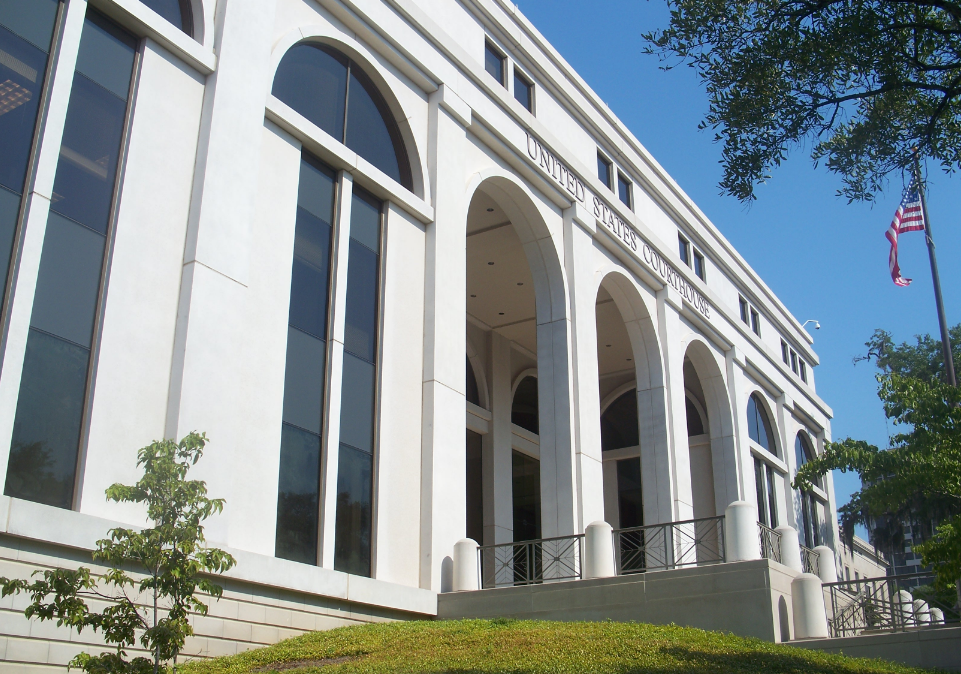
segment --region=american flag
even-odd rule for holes
[[[917,182],[913,180],[906,189],[892,222],[885,234],[891,245],[889,256],[889,266],[892,279],[896,285],[904,287],[910,285],[911,279],[902,277],[898,261],[898,238],[900,234],[913,231],[921,231],[925,229],[920,193]]]

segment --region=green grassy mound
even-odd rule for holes
[[[855,659],[690,628],[629,623],[573,623],[497,620],[414,622],[356,626],[308,634],[240,655],[189,664],[182,669],[183,674],[236,674],[282,672],[292,674],[319,672],[326,674],[482,674],[631,674],[635,673],[708,674],[750,673],[835,674],[903,673],[923,671],[876,660]]]

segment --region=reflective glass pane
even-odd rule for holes
[[[141,0],[142,3],[160,15],[169,22],[185,32],[189,32],[185,24],[181,4],[181,0]]]
[[[499,83],[504,84],[503,72],[504,68],[504,58],[489,44],[485,44],[485,68]]]
[[[597,160],[597,166],[598,176],[601,181],[606,187],[611,188],[611,163],[606,160],[598,153]]]
[[[23,191],[30,150],[32,144],[44,79],[47,57],[47,53],[0,26],[0,184],[18,193]]]
[[[67,114],[54,187],[51,209],[106,234],[126,111],[126,103],[78,73],[75,78]]]
[[[621,201],[630,208],[632,206],[631,197],[631,183],[627,179],[620,175],[618,175],[618,196]]]
[[[71,508],[77,458],[80,438],[89,351],[46,334],[31,329],[27,342],[4,494],[62,508]]]
[[[641,479],[641,470],[640,457],[630,459],[620,460],[616,462],[617,472],[619,520],[620,528],[643,526],[643,505]]]
[[[513,397],[511,415],[512,424],[519,426],[535,434],[539,433],[538,385],[536,377],[525,377],[518,385]]]
[[[373,421],[374,405],[374,387],[375,367],[370,363],[345,353],[343,367],[343,380],[341,404],[340,431],[340,442],[369,453],[373,452],[374,425]]]
[[[283,421],[316,434],[321,434],[323,403],[325,386],[326,342],[290,327],[288,333],[283,413]]]
[[[298,213],[293,264],[292,269],[289,320],[290,324],[322,339],[326,338],[331,230],[330,226],[312,215],[300,207]]]
[[[515,73],[514,82],[514,97],[523,107],[532,112],[533,98],[532,94],[533,86],[522,77]]]
[[[376,341],[379,256],[360,244],[352,238],[349,245],[349,256],[345,324],[345,349],[351,353],[372,362],[375,360]]]
[[[636,390],[632,390],[625,393],[607,407],[601,419],[601,428],[602,450],[608,450],[639,446],[639,433],[636,394]]]
[[[12,252],[20,203],[20,196],[0,187],[0,292],[2,292],[9,268]]]
[[[52,37],[58,9],[58,0],[0,0],[0,23],[41,49],[48,52]]]
[[[339,455],[337,490],[337,503],[335,533],[335,551],[334,568],[339,571],[362,576],[370,576],[372,504],[372,456],[341,444]]]
[[[273,83],[272,94],[340,142],[344,136],[344,122],[347,80],[347,59],[309,44],[301,44],[290,49],[280,63]]]
[[[321,442],[320,437],[284,424],[282,430],[275,556],[308,564],[317,564],[317,547],[319,508],[319,479]]]
[[[768,503],[770,515],[770,526],[775,529],[778,525],[777,504],[775,489],[775,475],[773,469],[769,466],[766,467],[767,476],[768,498]]]
[[[329,226],[332,219],[333,210],[335,177],[333,173],[320,168],[307,161],[302,161],[299,180],[298,201],[298,206],[313,216]]]
[[[466,503],[467,509],[466,536],[478,543],[483,545],[483,467],[482,463],[483,445],[482,435],[470,430],[466,430]]]
[[[30,326],[90,348],[94,321],[99,293],[105,238],[50,211],[43,247]]]
[[[541,517],[539,461],[514,450],[512,454],[513,525],[513,541],[535,540],[541,538]]]
[[[365,198],[355,189],[352,201],[350,223],[350,237],[358,241],[375,253],[379,252],[380,247],[381,209],[381,203],[371,198]]]
[[[769,526],[770,523],[767,506],[767,493],[765,483],[764,467],[759,460],[755,458],[754,460],[755,472],[756,500],[758,512],[758,521]]]
[[[396,147],[388,124],[393,122],[379,94],[365,76],[358,78],[355,74],[357,66],[352,66],[350,80],[348,103],[346,145],[397,182],[403,182],[398,157],[399,148]]]
[[[126,100],[128,96],[136,46],[135,39],[94,13],[88,12],[85,22],[76,64],[76,70],[122,99]]]

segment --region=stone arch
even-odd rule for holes
[[[529,368],[522,371],[516,376],[512,382],[511,391],[511,395],[512,399],[516,392],[517,388],[524,379],[531,377],[538,378],[538,370],[535,368]]]
[[[277,70],[284,57],[291,48],[301,43],[313,43],[327,45],[341,52],[361,65],[366,75],[371,79],[386,103],[402,138],[410,167],[413,194],[430,203],[429,182],[424,178],[427,174],[426,155],[419,150],[417,139],[408,121],[409,117],[388,83],[387,69],[381,61],[366,45],[350,36],[335,31],[331,27],[317,24],[304,26],[290,31],[276,42],[270,60],[269,77],[264,101],[270,96]]]
[[[695,337],[688,343],[684,357],[689,359],[696,373],[703,392],[710,439],[710,450],[715,498],[715,514],[722,515],[729,504],[739,499],[737,446],[735,438],[733,411],[724,374],[723,363],[708,343],[699,337]]]

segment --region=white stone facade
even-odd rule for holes
[[[191,0],[193,38],[137,0],[64,1],[29,180],[25,188],[6,303],[0,391],[0,476],[7,474],[41,255],[87,4],[140,39],[96,323],[72,511],[0,496],[0,555],[4,574],[25,572],[41,553],[17,553],[41,545],[44,564],[76,562],[113,523],[142,524],[142,511],[106,502],[103,492],[111,483],[136,481],[136,450],[155,439],[204,430],[212,442],[195,472],[227,508],[208,524],[208,539],[241,560],[227,581],[256,604],[279,606],[284,592],[333,609],[315,614],[358,620],[436,615],[436,594],[450,589],[453,545],[467,535],[469,479],[464,430],[480,435],[481,545],[516,540],[515,461],[534,458],[539,481],[538,538],[578,534],[594,520],[626,525],[616,461],[640,459],[640,517],[644,525],[718,516],[734,501],[758,502],[755,465],[760,465],[769,523],[801,527],[802,498],[791,489],[798,432],[819,452],[830,438],[831,408],[816,395],[813,339],[731,245],[513,4],[499,0]],[[300,166],[307,153],[336,174],[316,566],[275,558],[288,325]],[[383,201],[370,514],[370,579],[335,569],[339,421],[341,414],[351,197],[358,186]],[[304,41],[330,45],[359,65],[381,93],[397,125],[410,167],[409,189],[271,94],[275,73],[288,50]],[[636,389],[637,441],[602,451],[602,412]],[[10,642],[55,637],[18,626],[13,603],[0,606],[7,660],[63,664],[60,656],[12,655]],[[529,375],[537,378],[537,433],[511,422],[515,392]],[[820,542],[835,547],[838,536],[831,478],[814,493]],[[752,394],[771,425],[771,440],[752,441],[748,413]],[[503,56],[504,85],[485,70],[485,44]],[[515,71],[534,87],[530,110],[515,98]],[[599,154],[612,163],[612,191],[594,166]],[[468,403],[465,354],[477,384],[477,400]],[[630,181],[628,205],[617,198],[617,175]],[[302,617],[292,630],[327,626]],[[691,432],[690,408],[698,411],[700,432]],[[238,638],[218,654],[258,640]],[[685,264],[678,237],[689,243]]]

